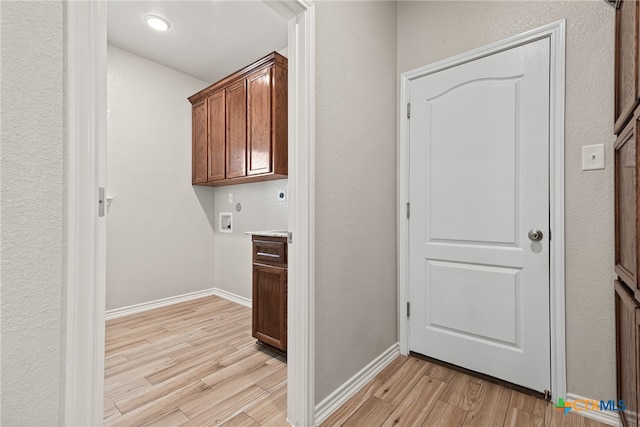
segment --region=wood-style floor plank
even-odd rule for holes
[[[383,427],[404,426],[420,426],[423,424],[436,402],[447,386],[447,384],[439,380],[433,379],[427,376],[422,376],[403,400],[397,405],[392,413],[382,425]]]
[[[244,412],[242,412],[220,425],[223,427],[258,427],[261,425],[254,420]]]
[[[396,407],[394,405],[382,399],[375,396],[372,396],[361,406],[345,421],[344,426],[379,426],[383,424]]]
[[[504,425],[508,402],[505,406],[505,403],[510,401],[511,394],[511,390],[499,385],[484,381],[481,385],[480,390],[470,409],[463,425],[471,427],[496,426]]]

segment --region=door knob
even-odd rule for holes
[[[531,229],[528,233],[528,237],[533,241],[540,241],[543,237],[543,232],[537,229]]]

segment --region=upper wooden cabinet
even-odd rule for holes
[[[623,0],[616,12],[615,39],[615,72],[614,133],[618,134],[631,117],[639,103],[640,97],[639,46],[640,2],[633,0]]]
[[[202,100],[192,105],[192,131],[193,135],[192,152],[192,180],[193,184],[201,184],[207,182],[207,121],[207,104],[206,100]]]
[[[275,52],[189,97],[193,109],[192,164],[192,184],[218,186],[283,178],[287,177],[288,157],[287,63],[287,59]]]
[[[211,182],[225,179],[225,142],[226,134],[225,127],[226,123],[225,110],[225,91],[221,90],[207,98],[208,116],[208,152],[198,152],[193,155],[194,159],[201,156],[208,158],[208,177],[207,182]],[[198,138],[194,132],[193,140],[197,142]]]

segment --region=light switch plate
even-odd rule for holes
[[[229,204],[233,204],[233,193],[228,193],[228,202]]]
[[[591,170],[596,170],[605,169],[605,153],[604,144],[595,144],[597,145],[582,146],[582,171]]]

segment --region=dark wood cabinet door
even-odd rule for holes
[[[246,81],[244,79],[227,88],[226,93],[226,141],[227,145],[226,154],[226,179],[242,177],[246,176],[246,154],[247,150],[246,139],[246,107],[247,103],[246,92]]]
[[[615,96],[614,107],[615,113],[614,133],[618,134],[629,119],[638,105],[640,95],[639,57],[638,37],[640,4],[637,0],[623,0],[616,12],[615,41]]]
[[[272,116],[271,112],[272,106],[271,88],[272,68],[269,68],[259,71],[251,75],[247,78],[247,102],[248,108],[247,117],[247,123],[248,133],[247,138],[248,160],[248,166],[247,175],[253,175],[271,172],[272,168],[272,145],[271,141],[272,127]]]
[[[225,179],[225,166],[226,162],[225,155],[226,128],[225,99],[225,91],[222,90],[207,98],[208,106],[208,151],[209,155],[208,162],[208,181],[216,181]]]
[[[207,104],[205,99],[192,106],[192,184],[207,183],[208,156],[207,151]]]
[[[253,263],[253,336],[265,344],[286,352],[287,348],[287,270],[283,268]]]
[[[617,386],[618,400],[624,400],[626,408],[620,415],[626,427],[638,427],[638,360],[639,356],[638,349],[638,320],[636,316],[637,304],[624,285],[616,280],[615,285],[616,340],[617,352]]]
[[[637,290],[637,238],[638,234],[637,213],[637,165],[636,120],[634,119],[625,128],[614,144],[615,156],[615,270],[625,283]]]

